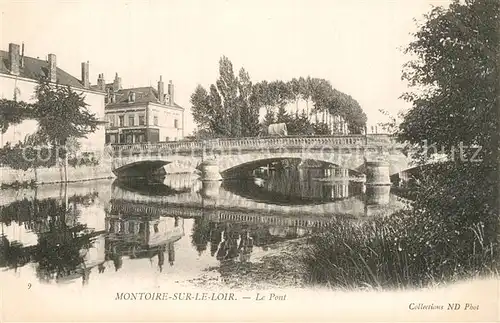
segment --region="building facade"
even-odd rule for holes
[[[91,88],[89,80],[89,63],[85,62],[81,63],[82,74],[80,79],[74,77],[57,66],[55,54],[49,54],[47,60],[25,56],[24,53],[24,43],[22,48],[17,44],[10,43],[8,52],[0,50],[0,98],[4,99],[22,101],[33,103],[35,90],[39,78],[46,78],[52,83],[67,86],[78,93],[83,93],[87,107],[90,113],[95,114],[98,119],[102,121],[95,132],[87,135],[87,138],[80,138],[81,151],[97,151],[103,149],[105,144],[105,130],[104,121],[105,115],[104,111],[105,107],[105,92]],[[2,136],[2,146],[8,142],[15,144],[16,143],[24,140],[26,136],[33,133],[37,127],[37,122],[33,120],[26,120],[19,124],[10,126]]]
[[[106,130],[106,143],[111,144],[136,143],[150,143],[181,140],[184,136],[184,109],[175,103],[174,98],[174,86],[170,80],[168,84],[167,91],[165,93],[164,84],[161,76],[156,90],[152,87],[139,87],[123,89],[121,83],[121,79],[116,73],[114,82],[109,84],[105,83],[103,74],[100,74],[97,87],[107,92],[105,113],[107,123]]]

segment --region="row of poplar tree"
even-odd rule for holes
[[[317,112],[324,112],[343,117],[347,124],[350,133],[362,133],[367,121],[366,116],[357,101],[350,96],[333,88],[329,82],[323,79],[307,77],[295,78],[287,82],[279,80],[270,82],[264,81],[253,84],[245,68],[240,69],[237,76],[234,72],[232,62],[224,55],[219,62],[219,77],[215,84],[211,84],[208,90],[199,84],[191,96],[192,111],[193,117],[198,127],[198,135],[209,137],[251,137],[256,136],[271,123],[278,122],[286,122],[290,134],[328,134],[328,127],[323,123],[311,123],[310,116]],[[298,104],[302,100],[306,102],[306,110],[299,113]],[[286,106],[294,103],[296,107],[295,113],[286,111]],[[266,112],[263,120],[259,123],[259,113],[263,107]]]

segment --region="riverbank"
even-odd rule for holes
[[[85,196],[85,195],[97,192],[103,201],[109,201],[111,198],[111,190],[112,180],[108,179],[95,179],[97,180],[66,183],[54,183],[41,185],[33,187],[23,187],[15,189],[11,188],[2,190],[0,196],[0,206],[5,206],[20,200],[26,199],[31,201],[35,199],[42,200],[52,198],[62,200],[65,195],[69,197],[74,196]]]
[[[205,289],[216,290],[222,288],[254,290],[293,288],[306,288],[306,283],[304,279],[305,275],[305,268],[299,260],[306,251],[308,237],[295,239],[276,243],[268,246],[269,249],[265,251],[261,250],[252,252],[251,261],[246,262],[236,261],[221,262],[220,266],[207,268],[206,273],[185,282],[189,285]]]
[[[39,168],[25,170],[13,169],[9,167],[0,167],[0,186],[2,189],[6,189],[10,188],[15,189],[31,187],[48,184],[64,183],[64,168],[62,167]],[[115,178],[110,166],[106,164],[101,164],[94,166],[89,166],[85,165],[76,167],[68,166],[67,169],[67,173],[68,183],[90,181],[94,180],[109,179]]]

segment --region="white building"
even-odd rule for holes
[[[82,72],[81,78],[79,79],[69,74],[57,66],[56,55],[49,54],[47,60],[29,57],[24,55],[24,43],[21,50],[19,45],[11,43],[8,51],[4,51],[0,50],[0,98],[11,100],[15,98],[19,101],[24,101],[32,104],[34,100],[34,91],[38,83],[37,79],[42,78],[47,78],[50,82],[69,86],[75,91],[79,93],[83,93],[87,107],[91,113],[95,114],[98,119],[103,122],[94,133],[88,134],[86,138],[80,139],[81,146],[81,151],[94,151],[103,149],[105,142],[104,112],[105,106],[105,92],[90,88],[89,75],[89,62],[81,62]],[[33,120],[25,120],[20,124],[10,126],[6,133],[2,137],[2,147],[6,142],[16,143],[25,139],[26,135],[31,134],[36,130],[37,122]]]
[[[164,83],[161,76],[156,89],[150,86],[123,89],[121,83],[121,78],[116,74],[113,83],[105,84],[104,80],[104,76],[100,73],[97,87],[107,92],[106,105],[106,120],[108,121],[106,129],[106,142],[111,144],[120,143],[129,143],[174,141],[181,140],[184,136],[184,108],[175,103],[174,98],[174,85],[170,80],[165,94]]]

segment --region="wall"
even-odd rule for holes
[[[159,141],[167,141],[167,136],[169,141],[173,141],[182,139],[183,137],[182,129],[183,125],[182,110],[173,108],[166,106],[157,104],[153,104],[149,103],[149,124],[153,127],[158,127],[159,131]],[[158,126],[154,126],[154,117],[156,114],[158,117]],[[178,128],[174,128],[174,121],[176,118],[178,121]]]
[[[34,103],[34,93],[37,82],[32,80],[21,78],[13,77],[9,75],[0,74],[0,98],[12,100],[14,96],[14,92],[17,87],[17,100],[30,103]],[[11,126],[3,136],[3,143],[9,142],[16,143],[24,140],[25,136],[34,132],[37,127],[37,122],[33,120],[27,120],[16,126]],[[99,120],[104,120],[104,93],[86,91],[83,89],[73,89],[78,93],[84,92],[85,98],[85,102],[89,105],[88,108],[91,113],[94,113]],[[79,140],[82,145],[82,150],[99,150],[104,147],[105,139],[105,134],[104,125],[100,125],[95,133],[89,134],[87,139],[83,138]]]
[[[64,171],[62,167],[44,168],[30,169],[26,171],[16,170],[6,167],[0,167],[0,184],[10,185],[16,182],[27,183],[35,181],[39,184],[59,183],[64,182]],[[109,163],[103,163],[96,166],[84,166],[74,167],[68,166],[68,182],[88,181],[98,179],[113,178],[114,176],[111,171],[111,167]]]

